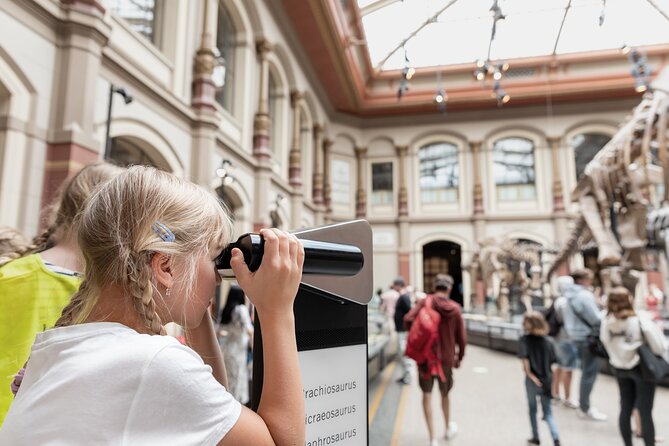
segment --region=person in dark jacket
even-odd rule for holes
[[[404,354],[406,349],[407,337],[407,330],[404,324],[404,318],[410,311],[412,307],[411,293],[412,289],[411,286],[407,286],[400,292],[400,296],[396,303],[394,314],[394,322],[396,331],[398,335],[399,346],[398,357],[403,370],[403,374],[397,381],[405,385],[410,383],[410,371],[413,361]]]
[[[418,364],[419,384],[423,393],[422,403],[431,445],[437,445],[438,443],[434,435],[432,415],[431,396],[435,378],[437,379],[441,395],[442,407],[446,429],[446,439],[454,438],[458,429],[456,422],[450,420],[449,393],[453,386],[453,369],[459,367],[464,356],[467,339],[460,305],[449,298],[454,282],[453,278],[446,274],[438,274],[435,279],[434,286],[435,291],[431,299],[425,299],[419,302],[407,315],[404,320],[408,330],[420,310],[428,300],[432,302],[434,309],[440,314],[441,318],[439,326],[440,350],[445,381],[441,381],[437,376],[425,376],[427,364]]]
[[[552,413],[551,402],[552,372],[552,365],[557,362],[557,358],[553,343],[546,338],[548,331],[548,326],[542,314],[537,312],[530,312],[525,314],[523,322],[523,329],[528,333],[519,339],[518,357],[521,359],[524,372],[532,436],[528,441],[529,445],[540,445],[537,421],[537,399],[540,399],[543,413],[543,419],[547,422],[555,446],[560,446],[558,430]]]

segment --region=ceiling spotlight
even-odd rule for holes
[[[621,47],[621,51],[623,55],[627,55],[631,50],[631,47],[626,44],[625,44]]]
[[[493,78],[496,80],[500,80],[502,77],[502,73],[501,71],[496,69],[494,72]]]
[[[405,78],[408,80],[410,80],[413,76],[415,73],[415,68],[411,67],[407,67],[406,70]]]
[[[504,89],[499,81],[496,81],[493,90],[493,96],[497,101],[499,107],[509,102],[511,98],[510,96]]]
[[[445,113],[446,111],[446,103],[448,100],[448,96],[444,89],[443,88],[439,88],[436,93],[434,97],[434,101],[437,105],[438,108],[441,113]]]
[[[486,63],[485,61],[481,59],[477,59],[476,62],[476,66],[479,68],[483,68]]]

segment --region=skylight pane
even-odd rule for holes
[[[557,48],[557,54],[620,48],[624,43],[633,46],[669,43],[669,21],[653,8],[647,0],[572,0]],[[486,58],[493,23],[490,9],[494,0],[458,0],[439,16],[436,22],[423,27],[406,45],[407,54],[412,66],[416,67],[467,63]],[[491,47],[490,60],[503,60],[552,54],[568,0],[499,0],[498,4],[506,18],[497,22],[496,36]],[[372,65],[376,67],[393,50],[438,11],[450,4],[452,0],[406,0],[388,3],[362,17]],[[385,70],[403,68],[405,54],[401,48],[382,65]],[[669,0],[655,0],[659,7],[669,14]],[[375,4],[375,0],[357,0],[360,7]],[[604,24],[599,27],[599,19],[604,6]]]

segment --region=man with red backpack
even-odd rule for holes
[[[435,379],[438,380],[446,429],[446,439],[453,438],[457,432],[457,424],[450,420],[449,392],[453,386],[453,368],[458,368],[464,356],[467,339],[460,305],[449,298],[454,282],[450,275],[438,274],[434,282],[434,293],[421,301],[405,316],[404,321],[409,331],[406,354],[418,363],[419,384],[423,393],[422,403],[431,445],[438,445],[434,434],[432,414],[431,395]]]

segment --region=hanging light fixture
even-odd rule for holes
[[[408,58],[406,49],[404,49],[405,61],[405,65],[401,73],[401,77],[397,92],[398,101],[408,92],[409,88],[409,83],[408,81],[412,78],[416,71],[414,67],[412,67]]]
[[[632,64],[631,73],[634,79],[635,87],[635,92],[642,93],[646,91],[650,88],[650,77],[652,73],[652,69],[647,64],[648,61],[646,56],[640,51],[635,48],[628,51],[628,61]]]
[[[497,101],[499,107],[509,102],[511,98],[509,94],[504,89],[499,81],[495,81],[492,95]]]

